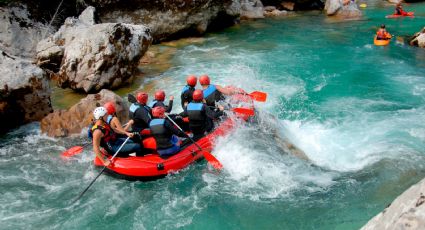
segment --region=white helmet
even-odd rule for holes
[[[103,107],[99,107],[95,108],[95,109],[93,113],[94,117],[96,120],[102,117],[107,114],[107,110]]]

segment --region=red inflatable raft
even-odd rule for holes
[[[142,157],[135,157],[137,156],[122,158],[116,157],[113,162],[112,166],[107,167],[106,171],[113,175],[128,179],[139,179],[141,180],[162,177],[170,173],[175,172],[184,168],[203,157],[203,152],[198,149],[194,144],[190,144],[178,153],[166,159],[162,158],[157,154],[149,154]],[[211,151],[217,137],[228,135],[234,128],[238,121],[247,121],[250,117],[238,113],[236,118],[227,117],[224,121],[220,123],[216,129],[204,137],[198,140],[197,143],[202,149],[209,152]],[[144,146],[151,146],[148,148],[155,148],[155,142],[152,136],[144,140]],[[239,97],[238,95],[237,100],[242,101],[246,104],[250,104],[253,110],[253,103],[250,97]],[[94,162],[95,166],[104,167],[103,163],[95,156]]]

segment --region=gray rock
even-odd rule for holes
[[[275,6],[265,6],[264,9],[265,12],[271,12],[277,9],[276,8]]]
[[[425,26],[421,31],[417,32],[413,37],[410,42],[410,45],[419,46],[417,47],[425,48]]]
[[[29,122],[41,120],[41,119],[52,111],[50,96],[50,88],[48,78],[43,70],[29,61],[18,57],[11,56],[2,51],[0,55],[0,120],[3,122],[0,126],[0,133],[3,133],[10,129]]]
[[[280,10],[276,9],[270,12],[264,11],[264,16],[269,17],[278,17],[287,16],[288,14],[288,12],[284,10]]]
[[[326,0],[325,4],[325,8],[323,9],[327,12],[326,13],[328,16],[335,15],[339,9],[341,9],[343,5],[342,2],[342,0]]]
[[[336,16],[343,19],[354,19],[359,18],[362,16],[362,12],[358,9],[358,7],[354,2],[347,0],[326,0],[325,7],[326,14],[329,16]]]
[[[126,23],[143,24],[147,26],[151,29],[152,35],[155,41],[161,41],[166,39],[185,36],[197,35],[205,33],[208,27],[216,20],[221,24],[227,24],[233,22],[233,19],[239,16],[241,11],[240,0],[220,0],[214,1],[208,0],[186,1],[163,1],[159,3],[156,1],[147,1],[129,0],[125,4],[109,6],[114,3],[106,3],[99,8],[99,17],[102,22],[117,23]]]
[[[403,229],[414,229],[416,230],[425,229],[425,178],[415,185],[414,185],[407,190],[393,201],[390,206],[370,220],[366,225],[362,227],[362,230],[373,230],[378,229],[382,230]]]
[[[12,55],[24,58],[32,58],[35,56],[36,46],[39,41],[46,35],[51,33],[52,29],[42,23],[31,20],[30,15],[25,5],[21,5],[16,7],[4,8],[0,8],[0,16],[1,20],[0,27],[0,49]]]
[[[240,17],[243,19],[253,19],[264,18],[263,11],[263,5],[261,1],[259,0],[241,0],[241,10]]]
[[[109,23],[95,24],[94,7],[89,7],[80,15],[79,19],[75,18],[67,18],[63,26],[53,35],[39,43],[37,47],[37,57],[39,65],[44,67],[55,66],[61,66],[58,75],[58,82],[61,87],[69,87],[75,90],[87,92],[97,92],[104,88],[114,89],[119,87],[123,84],[132,80],[132,76],[137,69],[138,62],[148,48],[152,41],[148,27],[142,25],[138,25],[119,23]]]
[[[129,108],[125,101],[122,98],[111,91],[104,89],[97,94],[90,94],[84,98],[67,110],[58,110],[51,113],[42,120],[41,121],[41,131],[49,136],[56,137],[64,137],[73,134],[77,134],[81,133],[83,129],[89,126],[93,118],[92,112],[96,107],[104,105],[107,102],[114,102],[116,109],[117,116],[120,121],[125,122],[128,120],[128,114]]]

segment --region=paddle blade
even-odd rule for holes
[[[75,146],[65,151],[60,155],[63,157],[70,157],[78,154],[82,152],[83,148],[82,146]]]
[[[254,116],[255,114],[255,113],[254,109],[246,108],[232,108],[232,111],[236,113],[243,114],[249,116]]]
[[[263,92],[257,91],[255,91],[249,94],[249,96],[253,99],[260,102],[265,102],[267,99],[267,94]]]
[[[204,154],[203,153],[204,157],[208,162],[208,163],[212,165],[215,169],[220,170],[224,167],[223,166],[211,153],[204,151],[203,150]]]

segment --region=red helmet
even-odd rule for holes
[[[107,110],[107,113],[111,115],[115,113],[116,111],[116,109],[114,104],[112,101],[110,102],[105,103],[103,107]]]
[[[146,104],[148,100],[148,94],[144,93],[145,92],[141,92],[137,94],[136,98],[138,102],[138,103],[142,104]]]
[[[164,118],[165,116],[165,108],[161,106],[159,106],[152,109],[152,116],[156,118]]]
[[[165,99],[165,92],[161,90],[160,90],[154,93],[156,94],[154,96],[155,100],[160,101],[164,101]]]
[[[208,75],[202,75],[199,79],[200,84],[203,85],[209,85],[210,83],[210,79]]]
[[[201,90],[195,90],[193,93],[192,97],[194,101],[202,101],[203,97],[203,91]]]
[[[197,83],[197,79],[196,76],[192,75],[189,75],[186,80],[187,80],[187,85],[194,87],[195,87]]]

